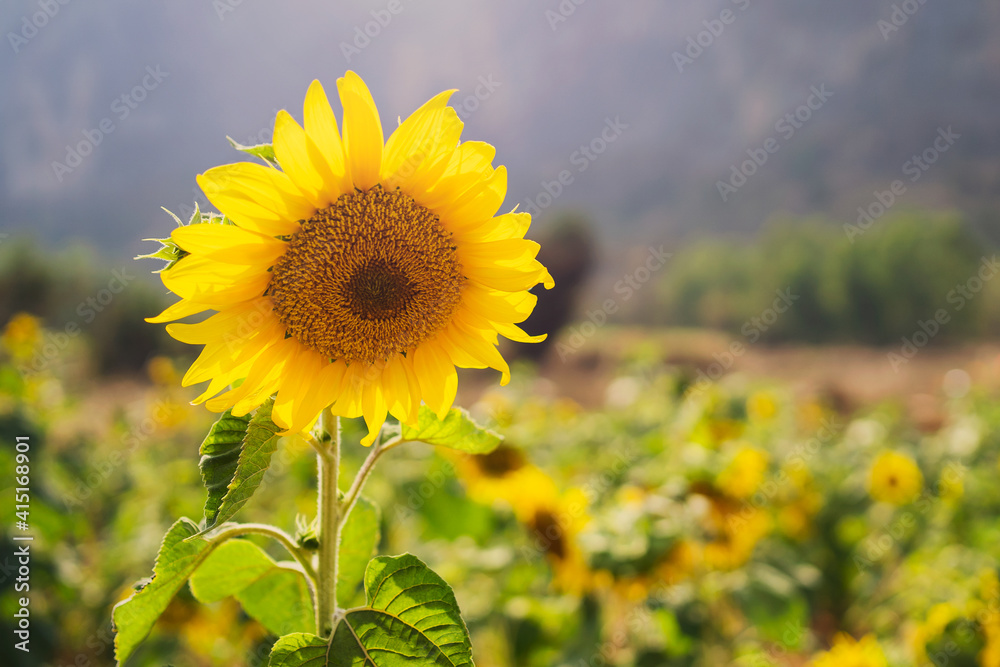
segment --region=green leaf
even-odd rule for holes
[[[277,166],[277,162],[272,143],[264,143],[252,146],[243,145],[239,143],[227,136],[227,139],[232,147],[242,152],[259,158],[272,165]]]
[[[331,657],[336,660],[337,656],[326,655],[329,647],[328,642],[313,634],[303,633],[295,633],[280,638],[272,648],[269,661],[269,667],[295,667],[315,663],[316,667],[336,664],[349,665],[354,663],[337,662],[330,662]],[[363,662],[360,667],[365,667]]]
[[[439,420],[433,411],[425,405],[421,405],[417,427],[402,425],[401,435],[404,440],[420,441],[437,446],[442,446],[472,454],[486,454],[491,452],[502,442],[502,436],[475,423],[464,409],[452,408],[443,420]]]
[[[357,501],[342,528],[338,559],[337,593],[338,603],[342,608],[349,608],[356,602],[368,562],[375,554],[380,538],[380,508],[361,495]]]
[[[308,584],[303,575],[280,566],[255,544],[246,540],[234,539],[219,546],[198,568],[190,578],[191,591],[200,602],[210,604],[232,596],[240,602],[246,612],[271,632],[279,636],[295,631],[315,631],[315,619]]]
[[[396,557],[378,557],[369,563],[365,576],[368,606],[347,611],[339,620],[329,642],[311,634],[298,634],[282,637],[273,647],[269,664],[273,667],[325,667],[404,667],[408,666],[473,667],[472,651],[468,633],[451,588],[415,556],[406,554]]]
[[[230,408],[213,426],[200,447],[201,460],[199,464],[208,495],[204,508],[206,524],[213,524],[223,500],[236,473],[238,460],[251,419],[249,414],[242,417],[234,417]]]
[[[115,641],[116,657],[120,666],[126,661],[151,630],[157,619],[164,611],[177,591],[206,557],[209,545],[203,541],[189,542],[185,540],[198,533],[198,526],[188,518],[182,518],[173,525],[165,536],[156,559],[153,579],[129,598],[117,604],[112,611],[113,626],[116,632]]]
[[[200,534],[201,536],[232,518],[252,496],[259,486],[270,464],[271,457],[276,451],[280,428],[270,419],[274,401],[272,397],[262,404],[250,420],[242,444],[235,471],[218,508],[213,517],[206,515],[206,527]],[[209,503],[212,499],[212,490],[210,489]]]

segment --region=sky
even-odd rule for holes
[[[0,9],[2,98],[0,102],[0,229],[7,234],[29,233],[55,246],[81,239],[107,255],[124,256],[150,249],[140,239],[166,235],[173,224],[161,206],[183,215],[204,198],[196,189],[195,174],[242,157],[228,146],[226,135],[246,144],[269,140],[275,111],[286,108],[299,120],[306,87],[317,78],[332,92],[337,78],[352,68],[368,82],[387,129],[442,89],[458,88],[453,101],[466,125],[463,137],[491,142],[511,175],[505,210],[517,204],[535,214],[540,229],[564,210],[585,210],[608,242],[650,242],[703,233],[750,233],[775,216],[820,214],[845,223],[903,174],[904,162],[930,148],[941,130],[960,136],[908,189],[905,206],[963,209],[986,226],[996,201],[1000,136],[994,112],[1000,99],[1000,9],[981,0],[953,4],[881,1],[853,4],[796,0],[714,0],[709,2],[560,0],[376,0],[352,3],[177,0],[167,3],[10,0]]]

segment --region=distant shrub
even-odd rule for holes
[[[91,250],[78,246],[56,252],[41,249],[28,239],[11,239],[0,245],[0,327],[18,312],[27,312],[39,317],[54,334],[69,332],[69,337],[85,339],[91,351],[90,365],[92,370],[101,373],[139,372],[150,357],[159,354],[180,352],[183,347],[168,337],[162,327],[148,324],[143,319],[161,311],[169,302],[162,288],[156,286],[148,271],[149,267],[135,262],[112,264],[95,256]]]
[[[677,251],[671,269],[666,273],[657,296],[661,323],[712,327],[738,332],[756,329],[764,340],[841,341],[887,344],[914,333],[918,326],[943,309],[949,318],[935,342],[968,338],[984,333],[989,294],[1000,288],[987,281],[982,292],[963,294],[959,286],[974,288],[983,257],[992,255],[957,217],[943,214],[901,213],[886,217],[852,243],[839,227],[819,220],[783,221],[770,225],[755,242],[741,245],[733,242],[707,241]],[[763,328],[754,323],[779,297],[779,292],[794,296],[794,304]]]

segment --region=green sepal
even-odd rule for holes
[[[227,136],[227,139],[232,147],[242,152],[261,159],[270,165],[277,167],[278,163],[274,153],[273,144],[269,143],[264,143],[251,146],[244,145]]]

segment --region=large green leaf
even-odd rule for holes
[[[261,405],[250,420],[242,444],[234,473],[216,512],[211,518],[206,515],[206,526],[202,534],[231,519],[252,496],[259,486],[270,464],[271,458],[276,450],[280,428],[271,419],[273,404],[273,397]]]
[[[350,610],[340,618],[329,642],[310,634],[296,634],[280,638],[273,648],[269,664],[273,667],[325,667],[473,667],[472,651],[468,633],[451,588],[421,561],[411,554],[395,557],[378,557],[369,563],[365,576],[365,586],[368,602],[366,607]]]
[[[208,495],[204,508],[206,524],[213,524],[223,500],[236,473],[238,460],[251,418],[249,414],[242,417],[235,417],[228,409],[212,427],[200,448],[201,459],[199,464]]]
[[[402,425],[401,435],[404,440],[421,441],[432,445],[446,447],[472,454],[486,454],[491,452],[502,442],[502,436],[475,423],[464,409],[452,408],[443,420],[439,420],[433,411],[425,405],[421,404],[417,427]]]
[[[280,566],[255,544],[244,539],[234,539],[220,545],[198,568],[190,578],[191,591],[200,602],[210,604],[231,596],[238,600],[249,615],[257,620],[272,633],[279,635],[302,631],[315,631],[315,619],[308,585],[303,575]]]
[[[352,606],[360,595],[360,590],[368,562],[374,555],[380,539],[380,512],[378,507],[361,495],[357,501],[342,528],[338,560],[337,595],[339,605],[344,608]]]
[[[120,665],[124,663],[150,631],[158,618],[167,607],[177,591],[207,556],[209,544],[203,541],[186,542],[186,540],[198,532],[198,526],[188,518],[182,518],[173,525],[164,538],[156,559],[153,579],[130,597],[115,606],[112,613],[113,623],[116,632],[115,641],[116,657]]]

